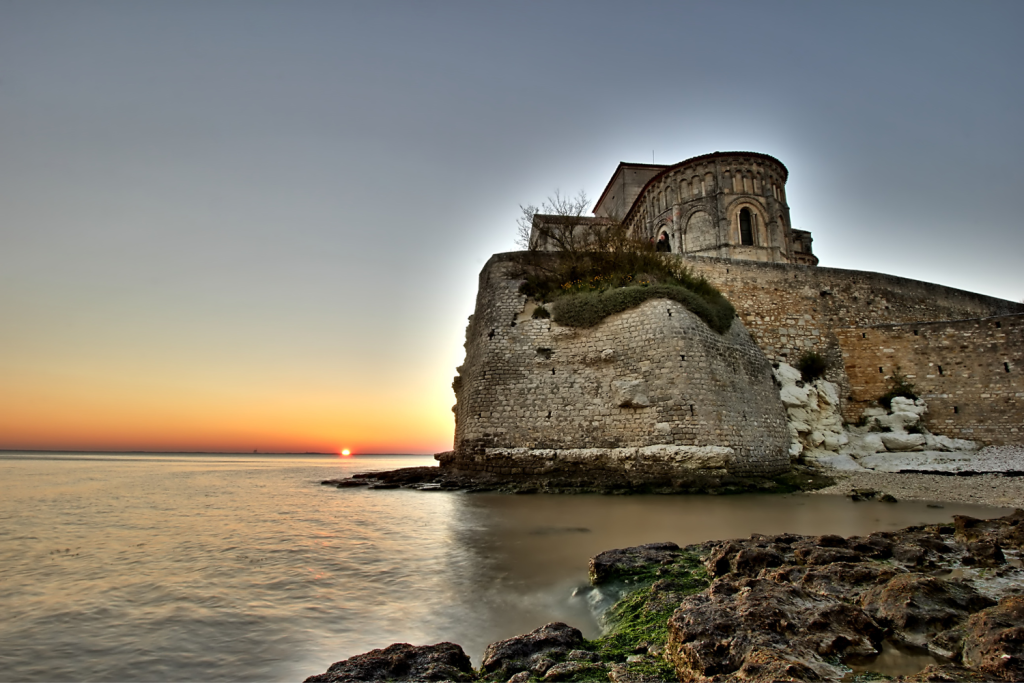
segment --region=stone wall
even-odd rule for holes
[[[629,477],[644,477],[645,469],[660,476],[674,468],[719,468],[734,474],[775,474],[788,468],[788,430],[769,362],[738,320],[726,335],[718,335],[676,301],[655,300],[611,317],[592,329],[572,329],[529,316],[533,309],[518,289],[517,267],[511,255],[496,255],[481,272],[476,309],[466,333],[466,360],[454,382],[457,400],[455,450],[441,465],[466,470],[481,470],[507,474],[526,474],[592,465],[629,470]]]
[[[1024,313],[969,320],[883,325],[835,331],[842,353],[850,389],[850,399],[844,407],[844,418],[854,423],[868,404],[885,392],[895,371],[905,376],[928,405],[923,424],[929,431],[950,437],[977,440],[989,444],[1021,443],[1024,430]]]
[[[933,433],[991,443],[1021,442],[1016,431],[1024,420],[1024,408],[1011,381],[1013,364],[1014,332],[1001,332],[1020,329],[1007,321],[998,328],[982,319],[1008,315],[1015,321],[1024,311],[1022,304],[939,285],[872,272],[783,264],[769,264],[705,258],[686,258],[686,263],[724,292],[757,342],[771,360],[795,363],[804,351],[814,350],[825,355],[831,365],[826,377],[840,386],[843,414],[850,422],[856,421],[866,403],[884,393],[886,381],[897,365],[904,372],[925,377],[921,357],[945,368],[955,361],[942,362],[933,358],[951,358],[950,347],[939,347],[937,329],[950,329],[948,344],[964,330],[972,333],[954,345],[974,364],[970,375],[940,376],[941,384],[923,394],[931,407],[935,393],[936,406],[924,422]],[[976,352],[980,331],[990,324],[993,335],[1002,333],[1005,339]],[[990,374],[979,369],[996,347],[1007,349]],[[905,340],[902,344],[884,343],[879,335],[890,327]],[[940,411],[952,412],[955,406],[959,412],[939,417]],[[1010,363],[1011,373],[1004,372],[1003,362]],[[964,397],[959,404],[948,396]],[[920,330],[928,328],[928,335],[922,338]],[[975,363],[972,353],[982,354]]]
[[[808,349],[827,350],[838,343],[831,331],[836,329],[920,321],[956,320],[1024,312],[1024,305],[954,288],[879,273],[789,264],[773,264],[696,257],[685,259],[693,271],[704,276],[727,296],[762,349],[770,359],[791,362]]]

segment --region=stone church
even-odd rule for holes
[[[623,222],[633,236],[655,240],[665,236],[672,253],[777,263],[817,265],[818,260],[812,253],[810,232],[792,229],[785,188],[788,171],[782,163],[768,155],[750,152],[713,152],[670,165],[620,163],[593,208],[594,217],[580,220],[580,227],[614,220]],[[542,225],[559,217],[539,215],[535,218]],[[548,244],[536,244],[540,249],[553,247]]]
[[[631,481],[678,481],[693,472],[769,476],[789,469],[790,432],[771,367],[813,351],[828,359],[827,378],[838,386],[842,419],[855,423],[897,375],[910,380],[929,407],[922,424],[933,434],[991,444],[1019,443],[1024,437],[1024,304],[888,274],[817,266],[810,233],[792,228],[785,187],[789,171],[772,156],[750,152],[714,152],[668,166],[620,163],[594,207],[594,217],[535,216],[530,247],[542,251],[556,249],[543,226],[558,223],[591,236],[596,226],[621,222],[635,238],[667,242],[667,252],[722,291],[738,312],[729,331],[720,335],[678,302],[657,298],[608,317],[594,328],[576,329],[530,315],[538,305],[521,292],[523,274],[518,253],[493,255],[480,274],[476,308],[466,332],[466,359],[454,381],[456,428],[454,450],[437,456],[443,468],[486,476],[588,479],[596,475]]]

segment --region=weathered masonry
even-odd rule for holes
[[[454,382],[457,399],[455,449],[441,464],[464,471],[509,475],[571,476],[597,471],[635,483],[668,479],[688,471],[716,471],[744,475],[772,475],[789,468],[787,420],[767,360],[738,319],[726,335],[719,335],[679,303],[658,299],[610,317],[593,329],[573,329],[530,316],[533,307],[520,291],[513,254],[494,255],[481,272],[476,309],[466,332],[466,360]]]
[[[850,397],[846,412],[847,419],[855,420],[867,403],[885,391],[886,380],[896,368],[912,382],[930,407],[924,422],[933,433],[991,443],[1021,443],[1024,438],[1024,314],[975,319],[881,325],[836,331],[850,385]]]
[[[692,158],[671,166],[621,162],[594,207],[595,218],[579,220],[583,228],[588,222],[596,225],[609,220],[622,222],[635,237],[653,240],[666,236],[671,253],[782,263],[817,264],[810,232],[792,229],[785,189],[788,171],[782,163],[768,155],[751,152],[717,152]],[[559,221],[560,217],[537,216],[540,221]],[[543,249],[552,246],[542,243],[535,246]]]
[[[693,258],[687,263],[725,293],[762,350],[772,360],[794,362],[804,351],[815,350],[830,359],[828,378],[842,387],[843,415],[854,423],[868,404],[883,394],[897,371],[914,384],[931,406],[923,421],[932,433],[996,444],[1020,442],[1024,417],[1024,389],[1021,363],[1024,305],[971,292],[905,278],[862,271],[720,259]]]
[[[596,474],[634,482],[676,480],[693,472],[771,475],[789,468],[787,419],[771,374],[771,361],[796,362],[805,351],[817,351],[829,360],[827,378],[840,386],[843,418],[856,422],[865,407],[884,393],[896,374],[906,376],[929,405],[923,424],[935,434],[992,444],[1021,443],[1024,423],[1024,304],[910,279],[869,272],[817,267],[809,233],[792,229],[785,189],[789,171],[773,157],[749,152],[716,152],[669,166],[620,163],[589,218],[536,216],[530,246],[541,251],[553,248],[536,226],[567,223],[586,233],[621,222],[633,236],[653,241],[664,235],[672,253],[724,292],[740,316],[725,335],[718,335],[678,303],[653,299],[587,329],[573,329],[531,316],[534,303],[521,293],[515,254],[496,254],[481,272],[475,313],[466,331],[466,359],[453,384],[457,397],[454,451],[438,456],[443,467],[504,477],[537,476],[569,479]]]

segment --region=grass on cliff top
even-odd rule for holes
[[[632,286],[592,293],[583,293],[573,296],[561,297],[552,304],[552,315],[555,322],[569,327],[586,328],[595,326],[608,316],[633,308],[652,298],[662,298],[677,301],[700,318],[719,334],[724,334],[729,328],[735,314],[733,307],[722,297],[717,301],[711,301],[682,286],[662,284],[647,286]]]
[[[570,254],[558,254],[546,261],[531,254],[524,257],[525,279],[519,292],[543,303],[550,303],[551,318],[558,324],[580,328],[593,327],[610,315],[630,309],[652,298],[665,298],[679,302],[721,335],[728,330],[735,315],[735,309],[721,293],[702,276],[696,276],[681,262],[641,246],[635,247],[613,252],[589,252]]]

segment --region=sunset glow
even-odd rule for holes
[[[351,453],[349,449],[343,449],[341,452],[341,456],[344,457],[348,457],[352,454]]]

